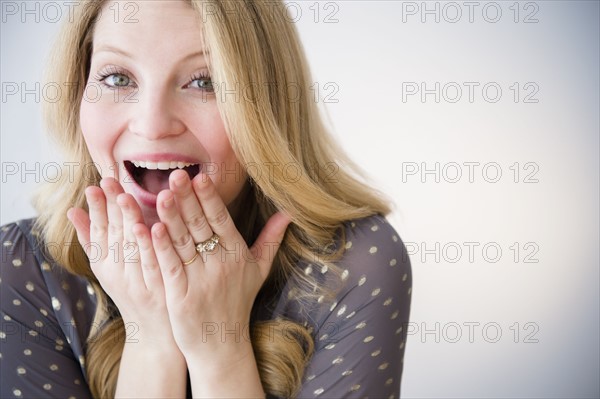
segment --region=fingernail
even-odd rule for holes
[[[152,229],[152,231],[155,237],[158,238],[163,238],[164,236],[164,228],[162,225],[158,225]]]
[[[186,182],[186,178],[185,175],[181,174],[178,176],[174,177],[173,182],[175,186],[180,188],[184,186]]]
[[[136,229],[134,228],[132,228],[132,231],[137,240],[140,241],[145,239],[144,234],[140,231],[136,231]]]
[[[121,193],[123,194],[119,194],[116,199],[118,205],[125,210],[129,210],[130,209],[130,205],[128,201],[127,202],[127,198],[126,194]]]
[[[210,179],[207,175],[203,173],[199,173],[193,180],[193,184],[198,188],[202,188]]]
[[[163,201],[163,207],[166,208],[170,208],[173,204],[173,197],[171,194],[170,197]]]
[[[86,201],[88,205],[91,203],[93,199],[90,193],[89,194],[89,190],[86,189],[84,193]]]

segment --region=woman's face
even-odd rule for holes
[[[90,153],[102,177],[114,177],[120,181],[125,191],[133,195],[141,207],[147,226],[159,220],[156,211],[156,193],[168,187],[168,175],[175,168],[185,168],[192,177],[201,168],[210,176],[225,204],[230,205],[240,192],[247,177],[240,166],[232,149],[218,111],[216,95],[211,91],[211,81],[208,73],[206,56],[201,51],[201,19],[191,7],[183,1],[168,0],[135,2],[109,1],[104,5],[94,33],[90,73],[80,112],[81,128]]]

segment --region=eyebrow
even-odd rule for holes
[[[98,49],[94,49],[93,53],[108,52],[119,54],[128,58],[133,59],[134,57],[129,53],[119,48],[108,45],[99,45]],[[206,52],[207,51],[201,50],[187,55],[178,61],[186,61],[193,58],[199,57],[203,57]]]

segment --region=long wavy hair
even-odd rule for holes
[[[293,218],[276,257],[270,275],[259,293],[260,298],[275,298],[286,283],[291,289],[287,299],[297,302],[301,313],[333,297],[340,274],[334,263],[341,257],[344,247],[344,222],[376,214],[388,215],[391,204],[382,193],[366,185],[366,175],[343,152],[331,136],[321,110],[311,91],[311,77],[297,30],[283,2],[246,0],[231,1],[200,1],[188,0],[189,5],[201,15],[203,37],[198,39],[208,51],[209,70],[216,87],[243,87],[245,95],[241,101],[219,101],[218,108],[233,149],[241,165],[249,165],[249,189],[244,191],[244,208],[234,222],[250,246],[269,217],[279,210],[284,210]],[[107,311],[108,298],[95,279],[84,251],[77,241],[75,230],[65,216],[70,206],[87,209],[84,194],[86,186],[99,184],[100,176],[95,168],[83,138],[79,121],[79,109],[89,73],[95,24],[105,0],[82,2],[75,10],[74,19],[63,26],[51,55],[47,76],[49,82],[69,82],[58,101],[44,104],[44,115],[48,131],[63,150],[65,159],[76,164],[71,173],[60,174],[59,181],[41,187],[34,200],[39,215],[36,226],[46,242],[75,244],[53,247],[52,257],[69,272],[85,276],[91,281],[97,294],[98,303],[95,320],[103,326],[100,334],[92,332],[87,340],[85,365],[89,384],[95,397],[113,397],[125,338],[123,322],[119,316]],[[251,337],[263,386],[270,395],[292,397],[299,391],[305,367],[312,354],[314,342],[310,321],[301,323],[289,320],[251,320]],[[303,260],[320,266],[331,279],[318,280],[301,265]],[[295,169],[294,176],[290,178],[290,164]],[[233,4],[237,12],[230,12]]]

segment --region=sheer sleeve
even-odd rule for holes
[[[337,296],[336,302],[320,310],[315,337],[315,352],[305,373],[305,379],[299,397],[304,398],[322,397],[329,398],[363,397],[378,398],[393,398],[399,396],[407,331],[406,326],[409,319],[412,281],[411,266],[403,243],[392,226],[382,216],[375,216],[351,223],[347,230],[345,255],[339,263],[343,272],[341,277],[346,283]]]
[[[0,314],[1,318],[0,339],[1,398],[17,397],[78,398],[91,397],[84,375],[83,343],[86,332],[82,329],[84,322],[93,313],[84,283],[71,275],[62,275],[49,263],[40,259],[38,250],[31,245],[31,232],[27,229],[28,223],[4,225],[0,230],[1,259],[0,268]],[[57,285],[50,294],[51,282]],[[86,301],[79,299],[84,294]]]

